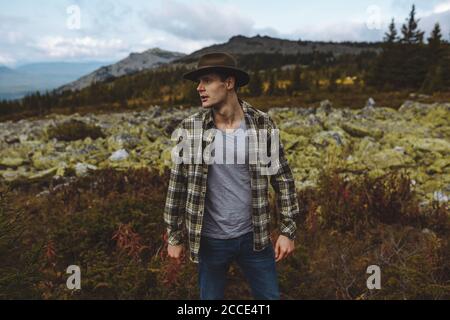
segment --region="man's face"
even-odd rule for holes
[[[199,94],[204,108],[210,108],[216,105],[220,104],[226,100],[228,92],[226,84],[227,83],[222,81],[219,75],[212,73],[201,76],[198,80],[198,85],[197,90]]]

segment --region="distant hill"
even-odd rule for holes
[[[157,48],[151,49],[141,53],[132,53],[127,57],[119,62],[108,65],[92,64],[88,65],[78,64],[50,63],[46,64],[41,63],[23,66],[13,70],[6,67],[0,67],[0,99],[13,99],[22,97],[27,93],[39,90],[53,90],[57,94],[67,91],[77,91],[88,87],[95,83],[103,83],[120,77],[133,75],[167,66],[175,68],[180,67],[193,68],[201,55],[209,52],[220,51],[226,51],[242,59],[243,65],[252,63],[253,56],[272,54],[277,61],[272,61],[276,64],[288,65],[299,63],[297,58],[285,58],[315,53],[330,54],[336,57],[343,55],[358,55],[364,52],[381,52],[381,43],[351,42],[342,42],[338,43],[330,42],[298,41],[274,38],[266,36],[247,37],[238,35],[231,38],[226,42],[205,47],[188,55],[181,53],[168,51]]]
[[[206,47],[187,55],[182,53],[168,51],[157,48],[150,49],[141,53],[132,53],[127,57],[119,62],[108,65],[96,63],[40,63],[27,65],[14,69],[0,66],[0,99],[13,99],[22,97],[27,93],[36,91],[55,90],[55,93],[61,93],[65,91],[77,91],[88,87],[94,83],[100,83],[149,70],[156,69],[162,66],[184,66],[191,69],[197,62],[199,57],[205,53],[217,51],[225,51],[237,56],[248,56],[260,54],[280,54],[286,56],[302,55],[314,53],[330,53],[337,57],[344,54],[357,55],[363,52],[381,52],[381,43],[361,43],[343,42],[339,43],[327,42],[299,41],[281,39],[264,36],[247,37],[238,35],[231,38],[227,42]]]
[[[36,63],[23,65],[13,69],[4,66],[0,66],[0,99],[6,99],[8,100],[21,98],[27,94],[38,91],[43,92],[47,90],[50,91],[64,84],[74,80],[104,65],[104,62],[53,62],[51,63]]]
[[[5,74],[10,74],[15,72],[11,69],[5,66],[0,66],[0,75]]]
[[[228,52],[234,55],[243,55],[263,53],[270,54],[278,53],[285,55],[289,55],[306,54],[315,52],[326,53],[331,53],[335,56],[346,54],[352,54],[357,55],[364,51],[370,51],[381,52],[381,46],[377,43],[357,43],[345,42],[341,43],[325,42],[301,41],[297,41],[281,39],[264,36],[247,37],[239,35],[232,37],[227,43],[213,45],[194,52],[176,61],[179,63],[190,63],[198,60],[201,55],[211,52],[220,51]]]
[[[87,75],[75,81],[65,85],[57,89],[58,94],[59,93],[70,90],[73,91],[80,90],[89,86],[94,83],[103,82],[126,75],[130,75],[145,70],[152,69],[171,62],[177,59],[179,59],[186,55],[181,53],[162,50],[158,48],[154,48],[141,53],[132,53],[126,58],[114,64],[102,67]]]
[[[116,63],[99,69],[73,82],[59,88],[56,92],[61,93],[68,90],[73,91],[80,90],[89,86],[94,83],[109,81],[122,76],[130,75],[151,69],[155,69],[161,66],[187,66],[188,68],[194,66],[200,56],[208,52],[221,51],[225,51],[237,56],[257,54],[272,54],[276,53],[286,55],[306,54],[315,52],[326,53],[331,53],[335,56],[346,54],[352,54],[357,55],[364,51],[370,51],[377,52],[381,51],[380,45],[376,43],[342,43],[299,41],[281,39],[264,36],[247,37],[239,35],[230,38],[228,42],[221,44],[217,44],[203,48],[188,55],[180,53],[167,51],[156,48],[148,50],[142,53],[132,53],[126,58]]]

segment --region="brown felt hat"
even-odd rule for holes
[[[200,76],[216,71],[223,72],[232,75],[236,77],[236,83],[237,87],[242,87],[248,84],[250,79],[249,74],[243,70],[238,68],[237,65],[236,59],[228,53],[221,52],[209,53],[202,56],[200,58],[196,69],[184,74],[182,78],[196,82]]]

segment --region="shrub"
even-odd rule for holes
[[[100,128],[95,126],[86,124],[83,122],[76,120],[71,120],[56,126],[50,127],[48,130],[48,135],[49,139],[55,138],[62,141],[70,141],[83,140],[88,137],[92,139],[102,138],[106,137]]]
[[[316,203],[317,211],[310,213],[318,215],[322,225],[328,228],[334,228],[342,232],[349,231],[359,232],[358,230],[376,226],[380,224],[399,225],[408,225],[420,228],[430,228],[448,232],[450,227],[448,219],[446,206],[434,204],[424,210],[420,209],[419,199],[412,188],[411,180],[406,172],[398,171],[392,171],[375,178],[365,175],[350,180],[344,175],[335,170],[331,170],[322,172],[317,190],[316,199],[321,199]]]
[[[0,299],[31,299],[39,297],[39,293],[34,286],[40,276],[39,269],[39,255],[41,248],[40,242],[34,243],[26,242],[23,236],[26,226],[30,219],[26,217],[24,212],[14,210],[11,205],[13,198],[11,190],[6,186],[0,184],[0,290]]]
[[[163,213],[169,175],[167,170],[160,176],[156,171],[144,169],[121,171],[102,169],[66,184],[44,186],[49,193],[40,193],[34,188],[18,185],[12,191],[14,196],[0,202],[0,298],[82,299],[198,299],[197,266],[187,260],[178,265],[167,257]],[[409,186],[408,177],[400,172],[392,172],[376,179],[363,176],[351,181],[335,170],[323,169],[318,189],[304,190],[298,193],[302,213],[298,218],[298,229],[295,252],[292,256],[277,264],[282,299],[450,299],[450,274],[449,215],[447,206],[434,203],[430,207],[419,210],[417,196]],[[251,293],[241,271],[233,263],[225,297],[235,299],[251,299]],[[81,267],[81,290],[71,291],[66,288],[66,268],[73,264]],[[382,290],[368,290],[366,286],[368,265],[378,265],[382,272]],[[8,224],[16,212],[23,212],[11,228]],[[271,197],[269,206],[276,211],[275,198]]]

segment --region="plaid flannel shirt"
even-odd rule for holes
[[[168,243],[172,245],[179,245],[188,242],[189,246],[189,256],[191,261],[198,263],[203,216],[208,174],[208,165],[203,159],[190,164],[173,162],[171,169],[170,178],[164,212],[164,221],[167,228]],[[295,219],[299,212],[298,202],[294,180],[291,170],[285,158],[283,146],[279,138],[279,155],[274,163],[270,162],[276,173],[271,175],[261,174],[261,164],[255,164],[249,163],[249,167],[252,195],[252,216],[254,236],[254,251],[262,251],[267,245],[271,244],[270,235],[269,180],[276,193],[277,205],[280,211],[279,229],[281,234],[295,240],[296,226]],[[199,112],[183,120],[178,127],[189,132],[189,136],[201,138],[202,152],[206,144],[214,142],[214,135],[208,135],[207,130],[215,127],[211,108]],[[268,114],[254,108],[245,101],[239,100],[244,113],[247,129],[267,130],[268,136],[266,147],[271,146],[270,135],[272,129],[278,129]],[[257,152],[258,147],[250,143],[249,152]],[[195,132],[194,123],[201,123],[200,132]],[[184,140],[180,138],[178,142]]]

